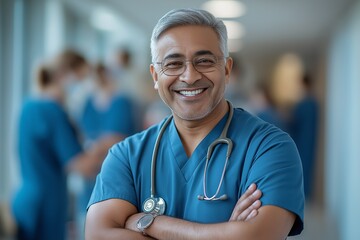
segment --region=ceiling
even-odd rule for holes
[[[244,26],[245,32],[245,36],[240,40],[242,47],[239,53],[243,58],[254,59],[260,59],[273,58],[275,55],[285,51],[292,51],[304,55],[310,55],[315,52],[322,46],[324,41],[340,18],[355,0],[242,0],[247,9],[245,15],[233,20],[239,21]],[[202,0],[183,0],[179,1],[161,0],[131,0],[127,1],[115,0],[102,0],[101,4],[107,4],[120,15],[136,25],[149,36],[158,19],[168,11],[174,8],[191,7],[199,8],[206,1]],[[94,0],[80,0],[75,2],[97,2]]]
[[[246,34],[243,40],[243,49],[259,49],[268,47],[283,48],[284,46],[305,47],[311,47],[318,44],[329,32],[332,26],[348,7],[353,0],[243,0],[247,10],[245,15],[235,19],[244,25]],[[136,23],[146,31],[150,33],[158,19],[168,11],[174,8],[187,7],[200,7],[206,1],[202,0],[186,0],[176,1],[154,0],[134,0],[128,1],[110,0],[106,0],[120,12],[124,16]]]

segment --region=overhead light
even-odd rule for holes
[[[246,10],[246,9],[245,5],[241,2],[233,0],[214,0],[206,2],[202,5],[202,9],[206,10],[212,13],[215,17],[222,18],[236,18],[241,16],[245,14]]]
[[[95,7],[90,20],[92,25],[96,28],[100,30],[108,31],[112,31],[118,28],[119,26],[119,20],[115,14],[110,9],[103,7]]]
[[[239,39],[243,37],[245,33],[245,32],[244,28],[242,24],[236,21],[230,21],[226,20],[228,21],[223,21],[227,29],[228,34],[228,38],[231,39]]]

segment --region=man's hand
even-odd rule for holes
[[[245,193],[241,196],[233,210],[232,214],[229,220],[230,221],[247,221],[255,217],[258,213],[258,209],[260,208],[261,204],[260,200],[259,200],[262,194],[262,192],[258,189],[257,188],[256,184],[252,183]]]

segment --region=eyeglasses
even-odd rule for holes
[[[183,57],[173,57],[164,59],[162,62],[155,62],[155,64],[157,64],[161,65],[161,72],[168,76],[178,76],[184,73],[186,69],[186,62],[191,62],[194,68],[200,73],[207,73],[212,72],[216,70],[216,66],[219,64],[220,60],[223,60],[227,58],[223,56],[205,55],[199,55],[201,56],[196,56],[191,60],[187,60]]]

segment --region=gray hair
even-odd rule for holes
[[[161,18],[158,22],[154,28],[152,33],[150,46],[151,50],[152,62],[155,62],[155,55],[156,43],[159,39],[162,34],[167,30],[174,27],[191,25],[206,26],[211,27],[219,37],[220,47],[221,52],[224,56],[228,56],[227,35],[227,30],[222,20],[216,18],[210,13],[204,10],[187,8],[185,9],[175,9],[170,11]]]

